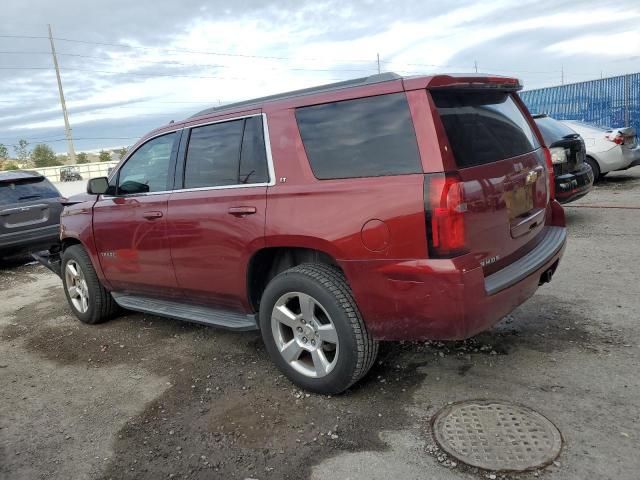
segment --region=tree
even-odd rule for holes
[[[40,168],[45,167],[61,165],[62,164],[58,161],[54,152],[48,145],[44,144],[38,144],[36,146],[31,154],[31,157],[35,166]]]
[[[119,148],[114,150],[114,151],[119,157],[121,159],[125,156],[128,150],[127,147],[123,147]]]
[[[68,158],[69,158],[67,154],[59,154],[57,155],[56,156],[56,160],[58,163],[63,165],[68,163]]]
[[[102,149],[99,153],[99,161],[102,162],[111,161],[111,153],[107,151],[103,150]]]
[[[0,143],[0,160],[6,160],[9,158],[8,155],[8,151],[7,147],[3,144]]]
[[[18,140],[18,144],[13,146],[17,159],[21,163],[25,163],[29,161],[30,155],[31,153],[28,148],[28,142],[23,139]]]
[[[5,170],[18,170],[19,168],[15,162],[5,162],[2,169]]]
[[[76,160],[77,164],[84,164],[89,163],[88,156],[86,152],[81,152],[76,155]]]

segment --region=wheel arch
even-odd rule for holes
[[[247,300],[252,309],[258,312],[261,296],[270,280],[281,272],[304,263],[316,263],[333,265],[345,273],[334,256],[327,251],[305,246],[281,245],[283,246],[268,246],[256,251],[248,261],[246,273]]]
[[[76,245],[82,246],[87,253],[94,269],[102,285],[109,290],[111,290],[111,286],[105,277],[98,257],[98,254],[95,247],[91,249],[92,245],[88,245],[76,236],[70,236],[72,235],[61,238],[60,243],[60,254],[61,258],[65,250],[71,246]],[[86,241],[92,243],[93,239],[89,236]]]

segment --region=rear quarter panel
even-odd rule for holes
[[[325,180],[317,180],[311,170],[297,126],[293,108],[267,114],[276,174],[276,185],[268,188],[267,202],[266,241],[267,246],[291,246],[313,248],[325,252],[339,261],[351,261],[377,259],[424,258],[427,252],[423,196],[423,174],[394,176]],[[377,245],[373,250],[363,244],[361,232],[366,223],[366,235],[373,237]]]

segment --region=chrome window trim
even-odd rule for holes
[[[272,153],[270,138],[266,113],[262,112],[261,114],[263,118],[263,131],[268,168],[269,176],[269,181],[267,182],[267,186],[274,186],[276,182],[275,181],[275,171]]]
[[[272,154],[266,114],[262,112],[260,113],[252,114],[205,122],[196,124],[185,128],[192,129],[204,126],[233,121],[260,116],[262,117],[264,143],[266,155],[269,178],[268,182],[241,184],[224,185],[200,187],[188,188],[178,188],[173,190],[173,192],[185,192],[215,190],[254,187],[271,186],[275,186],[275,173]],[[188,155],[188,145],[186,153]]]
[[[255,187],[267,187],[275,185],[275,172],[266,113],[259,113],[204,122],[188,126],[184,126],[170,131],[166,131],[150,137],[134,151],[131,155],[149,141],[160,136],[167,134],[174,133],[181,130],[196,128],[213,124],[221,123],[249,118],[258,116],[262,116],[263,132],[269,178],[269,182],[212,186],[192,188],[179,188],[171,190],[123,195],[119,196],[101,195],[99,199],[107,199],[120,197],[124,197],[128,198],[133,197],[158,195],[171,193],[204,191]],[[120,169],[127,162],[125,161],[112,172],[112,175],[117,175]],[[126,160],[128,161],[129,155]]]

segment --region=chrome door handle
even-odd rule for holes
[[[228,209],[228,213],[232,215],[240,217],[248,215],[255,214],[257,211],[256,207],[250,206],[240,206],[238,207],[231,207]]]
[[[161,218],[163,215],[164,214],[160,211],[148,211],[143,213],[143,217],[146,219],[152,220],[154,219]]]

